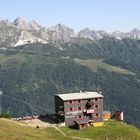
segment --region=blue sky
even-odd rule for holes
[[[133,29],[134,28],[139,28],[140,30],[140,0],[1,0],[0,3],[0,19],[8,19],[12,22],[16,17],[20,16],[24,18],[28,21],[33,19],[35,20],[41,24],[47,27],[55,25],[58,23],[60,23],[75,29],[78,32],[81,28],[88,27],[91,29],[99,30],[102,29],[110,32],[111,31],[119,30],[124,31],[129,31]]]

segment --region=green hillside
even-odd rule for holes
[[[139,78],[137,72],[136,74],[130,70],[124,69],[117,66],[112,66],[111,64],[107,64],[101,59],[77,59],[61,57],[55,57],[47,56],[36,54],[17,53],[15,54],[1,54],[0,59],[0,88],[3,92],[2,96],[0,96],[0,104],[1,110],[4,114],[5,112],[15,117],[36,114],[44,114],[49,113],[54,111],[54,101],[53,94],[72,92],[79,92],[80,90],[95,91],[101,91],[104,96],[104,110],[112,110],[110,111],[119,110],[123,110],[125,115],[125,120],[128,122],[140,127],[140,123],[139,119],[140,117],[139,108],[140,100],[139,96],[140,90]],[[131,114],[130,110],[133,112]]]
[[[65,137],[55,129],[51,127],[51,128],[42,129],[38,129],[22,125],[23,124],[19,125],[18,123],[12,122],[8,120],[4,119],[0,119],[0,140],[58,140],[56,139],[60,140],[67,139],[65,140],[70,140],[70,138]]]
[[[119,110],[123,110],[125,119],[126,122],[134,125],[140,128],[140,107],[139,109],[140,101],[140,57],[140,41],[136,40],[128,39],[118,40],[111,38],[105,38],[98,41],[85,40],[81,39],[73,40],[72,42],[64,43],[58,45],[50,43],[46,44],[37,43],[35,44],[28,44],[15,48],[11,48],[4,50],[0,50],[0,91],[2,91],[2,95],[0,97],[0,113],[7,113],[14,117],[19,117],[29,115],[34,115],[45,114],[54,112],[54,100],[53,95],[61,93],[78,92],[81,90],[92,91],[101,91],[104,96],[104,110],[108,110],[112,111]],[[58,49],[61,45],[62,50]]]
[[[23,125],[25,124],[21,124],[4,119],[0,119],[0,139],[3,140],[47,140],[64,140],[62,139],[69,140],[81,138],[81,140],[103,140],[106,138],[108,138],[110,140],[139,140],[140,138],[140,130],[130,125],[124,124],[118,122],[112,121],[106,121],[104,125],[104,127],[97,127],[99,128],[90,127],[86,129],[81,130],[77,130],[66,127],[61,127],[57,128],[51,127],[40,129],[42,128],[36,129],[38,128],[33,128],[26,126]],[[65,134],[63,134],[58,130],[60,130]]]
[[[127,125],[127,124],[114,121],[110,120],[112,121],[107,121],[104,123],[104,127],[99,127],[93,128],[95,127],[89,127],[89,128],[78,131],[70,129],[66,127],[59,128],[63,131],[63,132],[70,136],[81,137],[86,139],[87,138],[95,140],[105,140],[103,139],[108,138],[108,140],[139,140],[140,138],[140,130],[130,125]]]
[[[105,70],[109,72],[115,72],[123,74],[129,74],[136,75],[134,73],[128,70],[115,66],[113,66],[103,62],[104,59],[100,59],[102,58],[98,59],[85,59],[87,60],[74,59],[74,63],[75,62],[78,64],[86,66],[93,70],[95,72],[97,72],[98,68],[100,68]]]

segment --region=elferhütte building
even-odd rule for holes
[[[55,111],[57,115],[61,116],[62,120],[64,121],[66,126],[70,126],[77,125],[79,129],[80,128],[87,124],[89,124],[95,126],[103,126],[103,96],[100,94],[96,92],[78,92],[80,93],[76,93],[58,94],[54,95],[55,99]]]

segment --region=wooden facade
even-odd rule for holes
[[[61,94],[55,95],[55,110],[56,114],[57,114],[63,118],[65,125],[70,126],[76,125],[80,128],[84,127],[88,124],[95,126],[102,126],[103,124],[103,96],[97,93],[93,92],[81,92],[83,93],[79,93]]]

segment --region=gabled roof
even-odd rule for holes
[[[100,94],[96,92],[80,92],[78,93],[73,93],[61,94],[57,94],[53,95],[56,96],[60,97],[63,101],[72,100],[84,99],[97,98],[103,98],[103,95]]]

